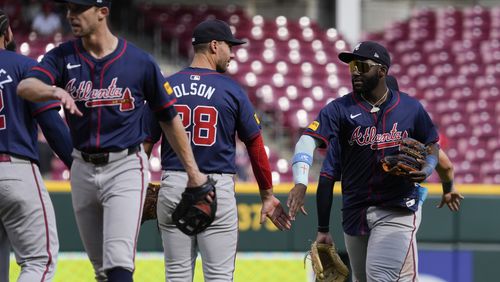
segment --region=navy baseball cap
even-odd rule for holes
[[[369,59],[381,64],[389,68],[391,64],[391,59],[388,52],[386,48],[379,44],[375,42],[371,41],[365,41],[360,43],[355,47],[353,52],[341,52],[338,56],[340,60],[346,63],[349,63],[354,60],[365,60]]]
[[[216,19],[211,20],[206,20],[197,25],[194,29],[193,34],[192,41],[192,45],[195,45],[203,43],[207,43],[213,40],[222,41],[228,42],[233,45],[238,45],[246,43],[246,42],[235,38],[231,31],[229,26],[226,22]]]
[[[85,6],[89,6],[106,7],[110,7],[112,1],[110,0],[55,0],[56,2],[65,3],[72,3]]]

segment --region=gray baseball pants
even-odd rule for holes
[[[418,281],[418,257],[416,235],[421,219],[421,209],[414,213],[408,210],[394,210],[377,207],[368,207],[366,218],[371,234],[363,236],[352,236],[344,233],[345,242],[350,261],[352,271],[353,281],[358,282],[395,282]]]

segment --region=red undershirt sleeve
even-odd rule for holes
[[[264,144],[263,139],[261,134],[258,135],[247,141],[245,143],[247,149],[254,174],[258,184],[260,190],[266,190],[272,188],[272,181],[271,170],[267,155],[264,148]]]

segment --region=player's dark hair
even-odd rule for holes
[[[210,41],[209,43],[199,44],[193,46],[195,54],[196,53],[202,53],[206,52],[209,48]]]
[[[1,36],[5,35],[8,29],[9,25],[9,21],[8,17],[3,10],[0,10],[0,36]]]

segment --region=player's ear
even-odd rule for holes
[[[379,73],[378,71],[379,77],[381,77],[387,76],[387,67],[385,66],[381,66],[379,69]]]
[[[209,42],[209,47],[210,53],[216,53],[218,46],[218,42],[215,40],[213,40]]]
[[[98,11],[99,15],[98,19],[101,20],[102,20],[109,16],[110,12],[109,7],[98,7]]]

